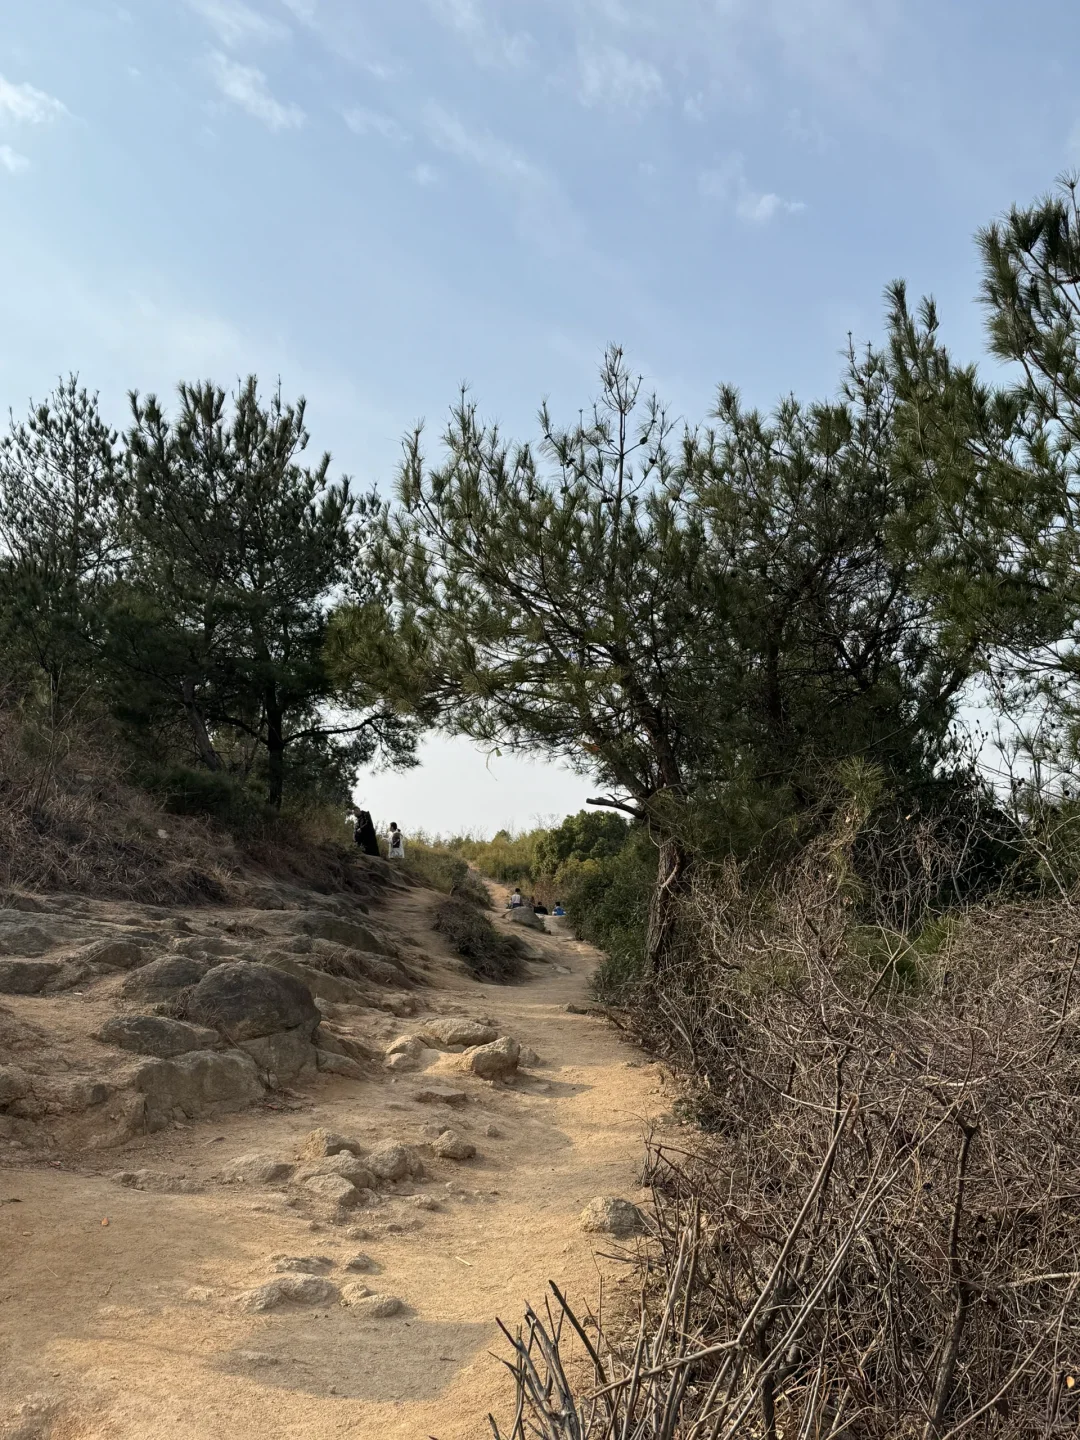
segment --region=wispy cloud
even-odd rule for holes
[[[801,213],[806,207],[804,202],[786,199],[774,192],[758,191],[746,179],[743,157],[734,154],[720,167],[702,172],[699,176],[698,189],[703,198],[721,203],[730,208],[735,217],[744,223],[764,226],[780,215]]]
[[[415,166],[411,173],[412,178],[416,184],[426,188],[437,184],[440,178],[437,170],[428,164],[420,163]]]
[[[220,43],[230,48],[249,43],[264,43],[286,39],[289,34],[288,27],[278,20],[252,8],[242,0],[187,0],[188,6],[209,25]]]
[[[0,121],[29,124],[39,124],[49,122],[67,113],[66,108],[61,101],[27,83],[17,84],[10,82],[0,75]]]
[[[663,97],[665,89],[661,73],[651,62],[630,55],[624,50],[611,46],[598,49],[582,46],[578,55],[578,92],[581,103],[586,106],[613,109],[642,109]]]
[[[425,128],[432,143],[440,150],[476,168],[496,187],[509,197],[514,209],[519,229],[530,238],[548,249],[562,249],[580,239],[580,223],[561,188],[551,175],[522,151],[491,133],[471,130],[458,117],[431,102],[424,112]]]
[[[0,144],[0,167],[12,175],[16,175],[24,172],[31,166],[28,158],[16,151],[6,144]]]
[[[408,142],[411,138],[409,133],[393,116],[361,107],[356,107],[344,112],[343,118],[349,129],[359,136],[377,136],[386,141],[399,144]]]
[[[270,90],[265,74],[258,68],[234,62],[218,52],[213,52],[208,61],[211,76],[223,96],[274,131],[299,128],[306,118],[302,109],[294,103],[283,103],[277,100]]]
[[[519,67],[526,62],[533,47],[532,37],[526,32],[508,32],[494,17],[484,0],[428,0],[429,7],[438,19],[468,46],[476,63],[486,67]]]
[[[284,5],[296,18],[304,23],[309,24],[315,20],[316,0],[281,0]]]

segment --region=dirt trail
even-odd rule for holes
[[[431,934],[432,892],[413,889],[391,896],[377,917],[436,957],[435,988],[422,996],[432,1008],[491,1018],[545,1062],[510,1088],[468,1079],[469,1103],[450,1112],[409,1098],[436,1076],[390,1075],[362,1082],[325,1076],[290,1105],[179,1127],[73,1166],[0,1168],[0,1415],[24,1414],[0,1434],[26,1440],[158,1440],[270,1440],[341,1436],[472,1440],[489,1434],[486,1412],[506,1413],[506,1374],[488,1352],[502,1348],[493,1317],[517,1323],[525,1300],[541,1301],[550,1277],[582,1301],[596,1298],[598,1266],[616,1278],[620,1268],[595,1256],[606,1245],[580,1231],[577,1216],[591,1197],[609,1193],[636,1199],[643,1127],[662,1105],[658,1072],[599,1018],[566,1012],[568,1003],[584,1003],[596,953],[565,935],[526,935],[544,960],[521,987],[484,986],[467,979]],[[254,1150],[292,1156],[304,1134],[318,1124],[372,1144],[383,1138],[420,1143],[450,1124],[478,1146],[478,1158],[463,1164],[434,1159],[423,1182],[404,1185],[377,1210],[356,1212],[357,1229],[315,1224],[289,1207],[284,1192],[216,1184],[212,1178],[229,1158]],[[364,1319],[338,1306],[247,1315],[236,1304],[237,1293],[272,1278],[273,1255],[324,1255],[335,1260],[334,1280],[351,1278],[340,1266],[360,1249],[376,1263],[372,1288],[401,1297],[406,1309],[391,1319]],[[197,1193],[153,1193],[123,1188],[108,1176],[123,1165],[181,1176]]]

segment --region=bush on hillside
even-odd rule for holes
[[[527,953],[525,945],[515,936],[501,934],[484,914],[467,900],[452,896],[437,907],[434,924],[435,930],[444,936],[477,979],[503,984],[521,979],[524,974],[523,960]]]

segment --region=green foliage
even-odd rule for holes
[[[491,897],[485,885],[471,870],[468,862],[445,845],[414,836],[410,838],[404,868],[423,884],[447,894],[458,896],[482,908],[491,908]]]

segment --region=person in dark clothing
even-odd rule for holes
[[[363,854],[378,857],[380,853],[377,836],[370,813],[362,809],[357,816],[354,832],[355,842]]]

